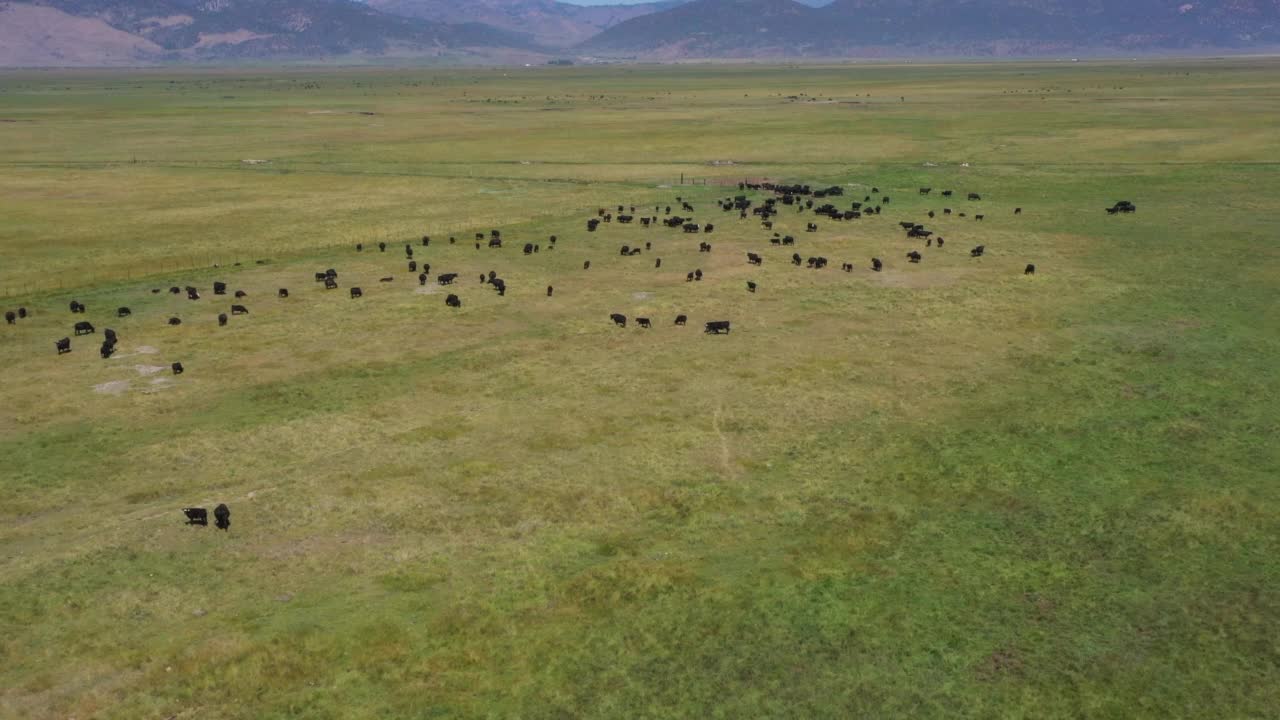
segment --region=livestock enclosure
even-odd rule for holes
[[[1060,63],[632,66],[480,69],[272,68],[0,73],[0,305],[16,314],[0,336],[0,718],[853,718],[1264,718],[1280,707],[1280,459],[1277,360],[1280,355],[1280,59],[1203,59]],[[775,197],[766,182],[840,188],[820,203],[882,209],[840,222],[779,201],[769,230],[750,212]],[[586,222],[603,214],[659,218],[654,223]],[[696,227],[665,226],[666,206]],[[717,201],[750,201],[746,219]]]

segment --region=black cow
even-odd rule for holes
[[[182,324],[181,318],[176,317],[172,317],[167,321],[169,326],[178,326]]]
[[[523,248],[523,254],[528,255],[533,253],[533,243],[526,243]]]
[[[186,292],[189,300],[193,300],[192,301],[200,299],[200,296],[197,289],[190,286],[186,288]]]
[[[104,336],[107,341],[113,344],[117,343],[118,337],[116,331],[107,327],[104,331]]]
[[[127,307],[119,307],[117,310],[117,317],[121,318],[126,317],[131,315],[131,309]]]
[[[798,266],[802,265],[803,261],[801,257],[798,253],[793,253],[791,260],[792,264]]]
[[[457,277],[457,273],[446,273],[438,276],[437,280],[438,284],[442,286],[451,285]]]
[[[25,319],[28,315],[28,310],[24,307],[19,307],[17,313],[18,319]]]
[[[674,324],[678,326],[682,326],[686,325],[687,321],[687,315],[681,314],[676,316]]]
[[[793,246],[795,243],[795,237],[788,235],[782,237],[781,242],[782,246]]]
[[[417,261],[410,261],[407,263],[408,271],[412,273],[417,272]]]
[[[939,236],[937,239],[937,246],[940,248],[944,245],[945,241],[943,237]]]
[[[186,524],[191,525],[208,526],[207,510],[204,508],[183,508],[182,511],[187,519]]]
[[[873,271],[878,272],[882,270],[883,265],[882,261],[878,258],[872,257],[872,267]]]
[[[11,311],[7,311],[5,314],[6,323],[12,325],[16,324],[17,317],[15,312]]]
[[[977,193],[969,193],[967,197],[971,201],[979,201],[983,198]]]
[[[590,261],[588,260],[589,261],[584,261],[583,268],[584,270],[588,270],[590,267]]]
[[[637,325],[642,328],[649,329],[651,328],[651,322],[649,318],[645,317],[637,317],[636,320]]]
[[[280,288],[278,291],[278,297],[283,299],[289,297],[289,293],[288,289],[284,288]]]
[[[971,249],[970,253],[971,257],[980,257],[984,254],[985,250],[985,245],[980,245]]]
[[[379,245],[380,252],[385,252],[386,247],[386,243],[384,242],[379,242],[378,247]]]
[[[709,334],[728,334],[730,331],[730,321],[712,321],[706,323],[704,333]]]
[[[424,263],[422,267],[423,273],[429,275],[431,269],[431,265],[428,263]]]
[[[748,252],[747,255],[748,263],[754,265],[762,265],[763,260],[761,256],[755,253]]]
[[[944,197],[950,197],[954,194],[952,190],[945,190],[941,192]]]
[[[1024,270],[1024,275],[1034,275],[1036,271],[1036,266],[1033,264],[1027,264]]]
[[[703,233],[707,234],[712,233],[714,229],[714,225],[708,222],[703,228]]]
[[[420,286],[425,286],[426,281],[428,276],[424,273],[420,273],[418,276]]]
[[[1016,215],[1021,215],[1022,213],[1022,208],[1020,207],[1016,207],[1014,213]]]
[[[184,374],[185,370],[181,362],[174,362],[171,366],[172,373],[175,375],[179,375]]]
[[[430,241],[430,237],[428,236],[423,236],[421,240],[421,243],[423,247],[425,247],[429,246]]]
[[[386,276],[379,279],[379,282],[383,282],[384,283],[389,282],[393,282],[394,279],[393,276]]]
[[[58,355],[65,354],[71,352],[71,343],[70,338],[65,338],[55,341],[56,350]]]
[[[460,299],[457,295],[453,294],[449,294],[446,299],[446,305],[449,307],[460,308],[462,304]]]
[[[712,247],[710,243],[701,242],[699,248],[699,252],[706,252],[708,253],[712,251]]]
[[[621,314],[617,313],[610,314],[610,319],[619,327],[626,327],[627,320],[625,316]]]
[[[700,227],[695,223],[686,223],[682,225],[683,232],[691,234],[700,232]]]
[[[620,247],[620,256],[629,256],[630,252],[630,248],[627,244]]]
[[[587,228],[588,232],[595,232],[599,224],[599,220],[594,218],[587,221]]]
[[[361,243],[357,243],[356,248],[357,252],[362,252],[363,248],[363,246]]]
[[[919,189],[919,194],[924,195],[928,195],[932,191],[932,187],[923,187]]]
[[[952,209],[950,208],[945,208],[943,209],[944,215],[951,215],[952,213]]]
[[[750,293],[755,293],[757,289],[757,284],[753,281],[747,281],[747,288]]]
[[[88,334],[93,334],[95,331],[94,326],[90,323],[86,321],[76,322],[74,326],[74,334],[78,336]]]
[[[70,312],[74,314],[86,312],[84,306],[75,300],[72,300],[69,305]]]
[[[546,290],[546,293],[547,297],[552,297],[554,291],[553,286],[548,286]]]
[[[228,507],[224,504],[219,504],[215,509],[214,513],[215,517],[215,524],[218,529],[225,531],[229,529],[230,523],[230,512]]]
[[[505,282],[500,278],[496,278],[489,282],[497,289],[499,296],[505,296],[505,288],[506,290]]]
[[[981,214],[975,214],[974,218],[975,218],[976,221],[980,221],[984,220],[985,215]]]
[[[807,232],[816,232],[818,229],[818,225],[815,223],[808,223],[806,229]]]
[[[351,287],[350,290],[350,296],[352,299],[361,298],[363,294],[361,287]]]
[[[762,222],[762,228],[770,230],[774,227],[772,221],[767,221],[767,220]]]
[[[412,258],[414,253],[411,245],[407,244],[405,246],[406,258]]]
[[[102,359],[108,359],[115,353],[115,343],[109,340],[104,340],[100,348],[100,354]]]
[[[314,273],[314,280],[317,282],[322,282],[328,277],[326,273],[322,272]]]
[[[660,268],[662,263],[662,262],[661,258],[656,258],[655,261],[655,268]]]
[[[226,326],[228,320],[228,316],[224,313],[218,314],[218,322],[219,326]]]
[[[336,278],[330,277],[326,277],[324,280],[326,290],[337,289],[338,285],[337,286]]]
[[[911,251],[906,255],[911,263],[918,263],[922,260],[922,255],[917,251]]]
[[[214,282],[213,286],[215,295],[226,295],[226,287],[227,287],[225,282]]]
[[[249,312],[245,306],[239,305],[231,305],[231,314],[234,315],[248,314]]]
[[[168,291],[172,294],[180,294],[181,290],[180,288],[176,286],[172,286]]]
[[[853,272],[853,267],[852,263],[842,263],[841,269],[846,272]]]
[[[699,269],[694,270],[694,277],[695,281],[700,281],[703,277],[703,272]]]

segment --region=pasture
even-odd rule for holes
[[[1248,58],[1137,62],[484,69],[234,69],[0,73],[0,307],[30,314],[0,330],[0,713],[4,718],[851,718],[1268,718],[1280,707],[1280,412],[1280,250],[1280,60]],[[772,232],[715,205],[741,193],[758,206],[773,193],[737,190],[742,179],[844,188],[834,205],[891,196],[879,215],[839,223],[781,206]],[[661,218],[680,196],[713,234],[585,221],[619,205]],[[184,526],[184,506],[231,508],[230,531]],[[943,249],[904,236],[902,221],[917,220],[948,240]],[[405,244],[432,270],[425,286],[406,268]],[[615,327],[609,314],[653,318],[653,328]],[[97,355],[105,327],[121,336],[115,357]],[[820,271],[790,264],[791,252],[830,259]],[[501,230],[503,248],[475,247],[474,234]],[[478,280],[491,269],[508,284],[504,297]],[[731,320],[730,335],[702,333],[711,320]],[[338,290],[314,281],[327,267],[338,270]],[[1136,214],[1107,215],[1117,200],[1134,201]],[[770,245],[771,232],[795,236],[795,248]],[[97,334],[72,337],[77,320],[92,321]],[[217,326],[233,301],[250,311]],[[215,280],[247,296],[214,296]],[[199,287],[196,302],[168,288]]]

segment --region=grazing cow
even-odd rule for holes
[[[24,307],[19,307],[17,314],[19,319],[25,319],[28,315],[28,310]]]
[[[428,247],[430,242],[430,237],[428,236],[423,236],[421,240],[421,243],[423,247]]]
[[[488,278],[490,281],[494,280],[497,276],[496,271],[491,270],[488,274]]]
[[[239,305],[231,305],[231,315],[237,315],[248,314],[249,312],[245,306]]]
[[[556,244],[558,239],[556,235],[553,235],[549,236],[549,241],[551,245],[555,245]]]
[[[1027,264],[1024,270],[1024,275],[1034,275],[1036,271],[1036,266],[1033,264]]]
[[[180,288],[176,286],[172,286],[168,291],[172,294],[180,294],[181,290]]]
[[[617,313],[610,314],[610,319],[619,327],[626,327],[627,320],[625,316],[621,314]]]
[[[928,213],[928,217],[931,219],[935,218],[936,216],[934,211],[930,210]]]
[[[438,276],[437,280],[438,284],[442,286],[451,285],[457,277],[457,273],[446,273]]]
[[[590,261],[588,260],[589,261],[584,261],[583,268],[583,270],[588,270],[590,267]]]
[[[979,201],[983,198],[977,193],[969,193],[967,197],[971,201]]]
[[[983,255],[985,250],[985,245],[979,245],[971,249],[970,253],[971,257],[979,257]]]
[[[747,255],[748,263],[754,265],[762,265],[762,258],[759,254],[748,252]]]
[[[662,263],[662,259],[660,258],[656,258],[655,261],[655,268],[660,268]]]
[[[93,334],[95,331],[94,326],[90,323],[86,321],[76,322],[74,326],[74,334],[78,336],[88,334]]]
[[[940,235],[937,239],[937,246],[940,248],[944,245],[945,241]]]
[[[505,290],[506,288],[505,283],[501,278],[496,278],[491,281],[491,283],[498,291],[499,296],[505,296]]]
[[[776,234],[770,239],[770,243],[774,245],[781,245],[781,239]]]
[[[526,243],[523,248],[523,254],[528,255],[533,253],[533,243]]]
[[[622,224],[629,224],[634,220],[634,216],[624,214],[620,214],[617,219]]]
[[[651,322],[649,318],[645,317],[637,317],[636,320],[637,325],[642,328],[649,329],[651,328]]]
[[[686,325],[687,321],[687,315],[681,314],[676,316],[674,324],[678,326],[682,326]]]
[[[630,248],[627,244],[620,247],[620,256],[629,256],[630,252]]]
[[[791,260],[792,264],[798,266],[802,265],[803,261],[801,257],[798,253],[793,253]]]
[[[882,199],[882,204],[889,204],[891,200],[890,196],[884,196]]]
[[[554,291],[553,286],[548,286],[546,292],[547,297],[552,297]]]
[[[455,294],[449,294],[446,299],[446,306],[454,308],[460,308],[462,304],[460,298]]]
[[[117,334],[115,330],[108,328],[104,328],[104,336],[107,341],[113,344],[117,342],[118,338]]]
[[[351,287],[350,290],[350,296],[352,299],[361,298],[363,294],[361,287]]]
[[[808,223],[806,229],[807,232],[816,232],[818,229],[818,225],[815,223]]]
[[[703,228],[703,233],[707,234],[712,233],[714,229],[714,225],[708,222]]]
[[[922,255],[916,251],[912,251],[907,253],[907,257],[911,263],[918,263],[922,260]]]
[[[386,276],[379,279],[379,282],[387,283],[388,282],[393,282],[393,276]]]
[[[224,313],[218,315],[218,322],[219,326],[226,326],[228,320],[228,316]]]
[[[781,242],[782,246],[793,246],[795,243],[795,237],[788,235],[782,237]]]
[[[314,278],[315,282],[322,282],[328,277],[326,273],[322,272],[314,273]]]
[[[407,263],[408,271],[412,273],[417,272],[417,261],[410,261]]]
[[[699,252],[707,252],[707,253],[711,252],[712,248],[711,243],[701,242],[699,248]]]
[[[338,285],[337,286],[336,278],[330,277],[326,277],[324,280],[325,288],[328,290],[337,289]]]
[[[363,244],[362,243],[358,243],[357,242],[356,247],[357,252],[362,252],[363,248]]]
[[[71,343],[70,338],[65,338],[55,341],[56,350],[58,355],[65,354],[71,352]]]
[[[119,307],[117,310],[117,317],[121,318],[126,317],[131,315],[131,309],[127,307]]]
[[[169,326],[178,326],[182,324],[182,320],[177,317],[172,317],[167,321]]]
[[[247,293],[242,290],[238,290],[234,293],[234,297],[238,299],[242,298],[247,297]]]
[[[767,221],[767,220],[762,222],[762,227],[768,230],[772,230],[773,226],[772,221]]]
[[[754,293],[757,291],[757,284],[753,281],[747,281],[747,288],[749,292]]]
[[[183,508],[182,511],[187,519],[186,524],[193,525],[208,526],[207,510],[204,508]]]
[[[386,247],[386,243],[384,242],[379,242],[378,247],[379,245],[380,252],[385,252]]]
[[[7,311],[5,314],[5,319],[7,324],[12,325],[16,324],[17,317],[15,312],[11,311]]]
[[[197,289],[194,287],[187,286],[186,291],[188,299],[194,301],[200,299],[200,296]]]
[[[853,265],[850,263],[841,263],[841,269],[846,272],[853,272]]]
[[[599,224],[599,220],[594,218],[587,221],[587,228],[588,232],[595,232]]]
[[[712,321],[706,323],[704,333],[709,334],[728,334],[730,331],[730,321]]]
[[[289,297],[289,292],[287,288],[278,288],[278,297],[283,299]]]
[[[882,270],[883,265],[882,261],[878,258],[873,257],[871,262],[873,271],[878,272]]]
[[[693,272],[689,272],[686,277],[686,281],[689,282],[693,282],[694,278],[694,274]]]
[[[1132,203],[1128,201],[1119,201],[1110,208],[1107,209],[1108,214],[1127,213],[1131,213],[1136,212],[1136,206]]]
[[[500,238],[494,237],[488,243],[488,248],[502,248],[502,242]]]
[[[683,232],[692,234],[700,232],[700,227],[695,223],[684,223],[682,226]]]
[[[405,246],[406,258],[412,258],[414,253],[413,249],[412,249],[411,245],[407,244]]]
[[[944,197],[950,197],[954,194],[952,190],[945,190],[941,192]]]
[[[428,263],[424,263],[422,267],[423,273],[429,275],[431,269],[431,265]]]
[[[102,359],[108,359],[115,353],[115,343],[105,339],[100,348],[100,354]]]
[[[948,216],[952,214],[952,209],[950,208],[944,208],[943,213],[944,211],[944,215],[948,215]]]
[[[975,214],[974,218],[976,221],[980,221],[984,220],[985,215],[981,214]]]
[[[224,504],[219,504],[215,509],[214,513],[215,517],[215,524],[218,529],[225,531],[229,529],[230,523],[230,512],[228,507]]]
[[[1016,215],[1021,215],[1022,213],[1022,208],[1020,207],[1016,207],[1014,213]]]
[[[77,301],[73,300],[70,304],[70,309],[71,313],[76,314],[82,314],[86,312],[85,306]]]
[[[214,282],[213,286],[215,295],[226,295],[226,282]]]
[[[641,217],[641,223],[643,227],[648,228],[651,226],[651,218],[647,217]]]
[[[703,272],[699,269],[694,270],[694,277],[695,281],[700,281],[703,277]]]
[[[427,277],[426,273],[420,273],[418,276],[420,286],[425,286],[426,281]]]
[[[184,374],[185,370],[181,362],[175,362],[171,364],[171,368],[173,375],[179,375]]]

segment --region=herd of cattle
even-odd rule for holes
[[[739,183],[740,194],[716,201],[721,212],[737,212],[739,219],[758,217],[764,230],[772,231],[774,218],[789,207],[797,213],[810,212],[840,223],[881,215],[892,199],[875,187],[860,201],[852,202],[846,210],[830,202],[817,202],[844,196],[843,187],[812,188],[808,185]],[[653,214],[638,219],[646,229],[660,224],[692,234],[707,235],[716,231],[713,222],[696,223],[693,218],[673,213],[672,205],[653,207]],[[636,219],[637,207],[618,205],[615,213],[601,207],[586,223],[587,232],[596,232],[602,223],[630,224]],[[898,223],[908,239],[925,240],[925,248],[944,248],[945,239],[914,219]],[[420,285],[425,286],[430,278],[431,264],[415,261],[413,244],[404,245],[408,270],[416,274]],[[827,268],[828,258],[821,256],[802,257],[798,252],[790,256],[791,265],[816,270]],[[501,230],[475,234],[475,248],[502,248]],[[118,340],[118,334],[110,328],[104,330],[100,353],[103,360],[114,356]],[[338,270],[331,268],[314,274],[314,280],[328,290],[338,289]],[[493,271],[478,276],[481,283],[490,286],[500,296],[506,296],[507,284]],[[704,323],[704,333],[717,335],[730,332],[729,320],[714,320]],[[172,286],[167,292],[194,300],[202,298],[198,288]],[[795,246],[796,237],[774,232],[768,241],[772,246]],[[12,326],[30,315],[25,306],[5,313],[5,321]],[[97,333],[93,323],[78,320],[72,327],[76,337]],[[1133,213],[1137,207],[1128,201],[1121,201],[1106,209],[1108,214]],[[452,286],[460,275],[456,272],[439,273],[434,281],[441,286]],[[71,338],[65,337],[54,341],[58,355],[71,352]],[[622,245],[618,253],[625,258],[642,254],[641,246]],[[920,264],[925,256],[916,248],[904,254],[909,264]],[[745,252],[748,265],[762,266],[765,256],[756,252]],[[872,272],[881,272],[887,264],[880,257],[871,257],[868,266]],[[692,214],[696,211],[690,201],[678,196],[679,212]],[[446,307],[462,308],[461,297],[451,292],[445,299]],[[687,282],[699,282],[705,277],[701,267],[686,273]],[[524,243],[522,254],[531,255],[542,252],[542,244]],[[229,306],[231,316],[250,314],[246,305],[236,303]],[[87,310],[84,304],[73,299],[69,306],[72,314],[84,315]],[[772,194],[758,204],[747,197],[746,190]],[[213,295],[222,296],[229,292],[226,282],[213,282]],[[626,327],[627,319],[622,313],[612,313],[609,319],[620,327]],[[987,249],[981,243],[970,250],[970,257],[982,257]],[[634,324],[642,328],[652,328],[651,318],[637,317]],[[712,253],[712,243],[699,240],[699,253]],[[349,287],[350,298],[363,298],[362,287]],[[119,307],[115,314],[121,319],[133,314],[129,307]],[[755,280],[747,280],[746,290],[754,294],[760,287]],[[555,250],[559,238],[551,235],[545,249]],[[217,314],[218,326],[228,325],[228,313]],[[170,366],[174,374],[184,373],[183,365],[177,361]],[[855,264],[842,261],[841,270],[853,273]],[[289,289],[281,287],[277,292],[277,298],[288,299]],[[807,232],[818,232],[818,222],[806,222]],[[676,316],[675,325],[684,326],[688,318],[683,314]],[[1036,265],[1028,262],[1023,273],[1034,275]],[[967,193],[968,201],[981,201],[980,193]],[[934,191],[929,187],[920,187],[919,194],[926,197]],[[168,318],[169,325],[178,326],[183,321],[175,316]],[[421,237],[421,247],[430,247],[431,237]],[[239,289],[233,293],[237,301],[248,295]],[[953,197],[953,190],[940,191],[943,198]],[[388,244],[377,243],[378,252],[386,252]],[[545,295],[552,298],[555,287],[547,286]],[[655,258],[654,268],[662,268],[662,258]],[[652,242],[644,242],[643,251],[652,250]],[[942,208],[943,215],[952,215],[952,207]],[[590,260],[584,261],[583,270],[590,270]],[[355,245],[357,252],[364,252],[364,244]],[[457,237],[448,237],[449,244],[457,244]],[[975,221],[984,219],[984,214],[974,214]],[[1022,215],[1021,207],[1014,209],[1013,215]],[[394,278],[387,276],[379,280],[389,283]],[[928,218],[937,217],[931,209]],[[157,287],[151,293],[162,293]]]

